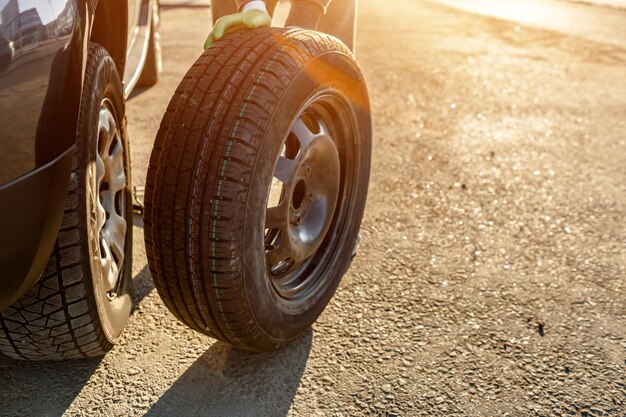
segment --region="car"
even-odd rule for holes
[[[8,0],[0,11],[0,175],[0,235],[4,238],[0,248],[0,352],[16,359],[45,360],[101,356],[118,341],[131,312],[131,266],[132,222],[131,177],[124,101],[137,86],[150,86],[157,82],[162,67],[159,31],[159,5],[157,0],[33,0],[26,3]]]

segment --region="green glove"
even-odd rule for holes
[[[271,16],[266,12],[256,9],[252,9],[246,11],[230,15],[224,16],[217,20],[212,31],[209,35],[204,44],[205,49],[209,48],[214,42],[220,39],[225,35],[244,28],[251,29],[270,26],[271,22]]]

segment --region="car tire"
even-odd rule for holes
[[[63,220],[52,255],[41,277],[33,289],[0,314],[0,352],[14,358],[32,360],[53,360],[102,356],[118,341],[131,312],[131,281],[132,209],[129,155],[125,124],[123,90],[114,62],[102,46],[91,44],[89,50],[73,165]]]
[[[162,69],[162,54],[160,34],[160,13],[159,2],[155,0],[153,3],[153,9],[152,13],[150,38],[144,67],[137,83],[138,86],[143,87],[149,87],[155,85],[159,80]]]
[[[154,146],[147,175],[144,226],[149,265],[157,290],[169,310],[181,321],[196,330],[248,351],[266,351],[283,347],[307,330],[324,310],[351,261],[365,205],[371,159],[371,125],[369,101],[363,76],[350,50],[337,39],[321,33],[297,29],[265,28],[233,33],[206,50],[182,80],[164,116]]]

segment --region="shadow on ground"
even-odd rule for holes
[[[54,417],[63,415],[100,365],[102,358],[79,360],[72,360],[57,362],[30,362],[15,360],[0,354],[0,412],[1,416]],[[135,307],[154,288],[147,265],[133,279],[133,298]]]
[[[133,279],[132,286],[132,307],[131,314],[133,314],[139,306],[142,300],[146,297],[155,289],[154,284],[152,280],[151,273],[147,264],[141,271],[137,273]]]
[[[310,352],[314,332],[310,330],[295,343],[279,351],[259,354],[238,351],[221,342],[216,343],[195,362],[163,395],[145,417],[196,416],[208,417],[213,416],[286,416],[301,380]]]
[[[102,358],[95,359],[54,362],[28,362],[13,360],[0,354],[0,379],[2,387],[0,391],[0,415],[13,416],[45,417],[62,416],[98,367]]]

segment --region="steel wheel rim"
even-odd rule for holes
[[[101,271],[103,288],[110,299],[114,298],[118,293],[122,279],[125,254],[127,223],[126,218],[126,176],[122,136],[116,119],[112,104],[108,99],[104,99],[101,104],[98,121],[98,132],[97,151],[95,157],[95,184],[96,196],[95,207],[96,228],[99,259],[98,260]]]
[[[351,202],[352,178],[354,174],[354,164],[347,153],[355,149],[353,142],[356,135],[354,116],[349,107],[348,100],[336,93],[325,92],[317,95],[308,102],[292,124],[283,143],[283,149],[276,162],[273,174],[274,179],[270,191],[269,201],[264,224],[266,269],[272,288],[284,306],[298,310],[308,303],[320,293],[319,289],[325,285],[325,275],[320,266],[327,264],[337,244],[332,238],[341,234],[345,214]],[[280,196],[272,198],[277,183],[281,185]]]

